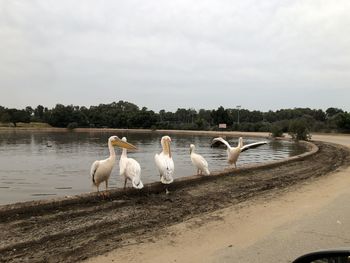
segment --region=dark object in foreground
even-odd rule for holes
[[[348,249],[344,249],[340,250],[327,250],[314,252],[306,254],[300,257],[293,261],[293,263],[350,263],[350,250]]]

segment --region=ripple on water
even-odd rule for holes
[[[58,194],[50,193],[33,193],[35,194],[31,194],[31,196],[54,196]]]

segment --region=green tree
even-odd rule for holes
[[[350,113],[345,113],[343,112],[338,114],[337,123],[338,128],[343,131],[350,132]]]
[[[30,121],[30,116],[27,111],[23,110],[13,109],[15,108],[11,108],[9,109],[5,109],[2,115],[1,116],[1,121],[5,123],[11,123],[16,127],[17,127],[17,123],[20,122],[29,123]]]
[[[327,109],[326,112],[326,117],[329,118],[334,116],[339,113],[343,113],[343,110],[338,108],[331,107]]]
[[[272,137],[282,137],[283,135],[283,128],[280,126],[276,124],[274,124],[272,125],[271,126],[270,130]]]
[[[34,116],[35,120],[40,121],[44,121],[44,107],[42,105],[38,105],[34,110]]]
[[[25,109],[26,112],[31,119],[32,114],[33,116],[34,111],[32,107],[31,106],[27,106]]]
[[[211,116],[215,125],[217,125],[221,123],[225,123],[229,125],[230,125],[232,121],[231,120],[229,115],[229,111],[222,106],[220,106],[217,110],[213,110]]]
[[[307,140],[311,139],[311,135],[310,132],[309,127],[305,119],[301,118],[299,118],[291,121],[289,127],[289,133],[293,139],[300,140]]]

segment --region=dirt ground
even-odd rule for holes
[[[266,194],[278,196],[297,184],[329,173],[340,167],[350,165],[350,154],[348,148],[325,143],[316,143],[319,147],[319,152],[303,160],[288,163],[277,167],[252,171],[246,171],[225,176],[195,182],[173,190],[169,196],[164,193],[146,195],[142,194],[132,196],[126,195],[114,200],[94,202],[83,204],[69,204],[44,211],[41,210],[23,214],[10,214],[6,216],[0,215],[0,262],[73,262],[82,260],[130,245],[153,242],[163,235],[177,235],[163,230],[176,224],[249,200]],[[219,220],[221,219],[204,216],[205,220]],[[191,227],[196,227],[189,224],[189,232]],[[203,219],[197,223],[203,224]]]

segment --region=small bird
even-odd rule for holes
[[[116,146],[127,149],[135,149],[137,148],[133,145],[128,143],[121,140],[120,140],[118,136],[111,136],[108,140],[108,146],[110,154],[110,156],[106,159],[102,160],[98,160],[93,163],[91,167],[90,173],[92,180],[93,184],[97,187],[97,192],[99,192],[99,185],[103,182],[105,182],[106,186],[106,192],[108,189],[108,181],[111,173],[116,161],[116,154],[113,146]]]
[[[172,157],[170,145],[171,143],[171,138],[168,136],[163,136],[161,139],[162,151],[160,154],[156,154],[154,158],[155,158],[155,163],[159,171],[161,184],[162,183],[168,185],[172,183],[173,181],[174,167],[174,163]],[[166,193],[168,194],[169,192],[166,186]]]
[[[132,186],[137,189],[141,189],[143,188],[143,184],[141,180],[141,169],[140,165],[135,159],[127,157],[127,149],[123,148],[121,156],[119,163],[120,171],[120,175],[124,177],[124,189],[126,188],[126,184],[128,179],[132,182]],[[122,141],[127,142],[127,141],[126,137],[122,137]]]
[[[210,175],[210,172],[208,168],[208,164],[206,160],[200,155],[194,152],[195,148],[195,146],[194,144],[190,144],[190,156],[192,163],[197,169],[197,175],[202,175],[203,171],[205,175]]]
[[[236,163],[241,152],[242,152],[251,148],[253,148],[257,147],[261,145],[267,144],[267,142],[265,141],[253,143],[243,146],[243,138],[241,137],[239,137],[238,143],[237,147],[231,147],[228,142],[221,137],[217,137],[219,138],[214,138],[212,142],[218,142],[218,141],[226,145],[227,147],[227,156],[229,164],[233,164],[236,169],[237,167]]]

